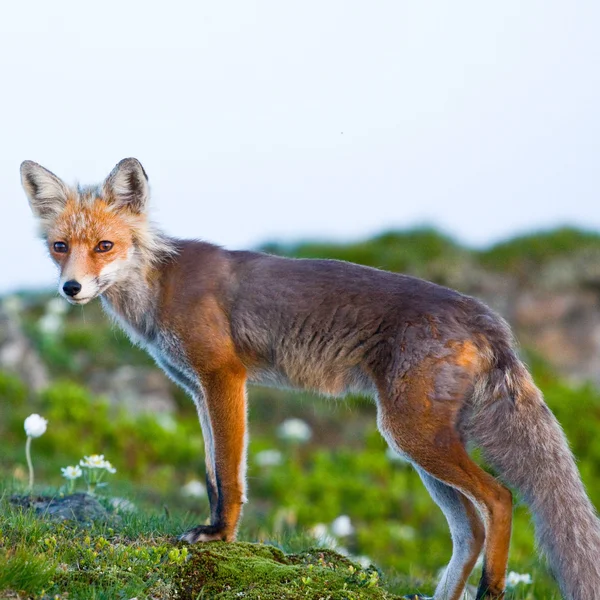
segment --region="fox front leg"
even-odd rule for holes
[[[231,370],[225,370],[202,377],[204,396],[198,403],[198,409],[205,442],[208,492],[211,508],[211,525],[199,525],[191,529],[181,536],[182,540],[192,543],[216,540],[232,541],[235,539],[245,497],[246,448],[247,444],[246,431],[247,426],[246,403],[246,380],[245,373]]]

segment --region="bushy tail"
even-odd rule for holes
[[[541,393],[534,385],[530,375],[511,350],[507,350],[482,387],[473,415],[471,435],[481,448],[486,458],[508,485],[518,490],[532,511],[538,544],[547,557],[553,573],[558,581],[565,598],[569,600],[600,600],[600,522],[584,488],[566,438],[558,422],[543,400]]]

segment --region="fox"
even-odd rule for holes
[[[106,313],[194,400],[203,434],[210,521],[184,532],[180,539],[189,543],[235,540],[246,495],[247,415],[247,385],[254,384],[309,390],[335,398],[358,392],[375,401],[378,428],[390,447],[410,462],[447,520],[453,544],[452,556],[435,590],[434,600],[459,600],[481,552],[484,560],[476,599],[496,599],[504,597],[514,489],[532,510],[537,539],[566,600],[600,599],[600,521],[586,493],[564,433],[521,359],[508,323],[479,300],[425,280],[342,261],[286,258],[253,251],[231,251],[204,241],[176,239],[163,234],[149,219],[150,188],[147,174],[137,158],[120,160],[100,186],[69,185],[37,163],[25,160],[20,168],[23,187],[51,257],[59,269],[58,293],[73,305],[84,305],[99,297]],[[497,478],[476,463],[468,450],[478,446]]]

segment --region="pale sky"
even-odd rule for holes
[[[596,2],[514,1],[490,2],[352,1],[348,0],[144,2],[35,0],[3,3],[0,12],[0,223],[4,249],[0,254],[0,291],[52,284],[55,271],[35,235],[34,223],[18,179],[21,160],[35,160],[69,182],[100,182],[119,159],[133,155],[142,161],[152,183],[154,218],[172,235],[203,238],[236,249],[266,242],[311,239],[353,240],[393,228],[432,223],[467,244],[484,245],[524,231],[566,223],[599,229],[600,91],[600,5]]]

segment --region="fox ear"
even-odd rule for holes
[[[20,168],[22,184],[27,196],[32,210],[35,216],[41,220],[51,220],[61,212],[67,201],[69,193],[69,189],[64,182],[51,172],[40,165],[32,161],[24,161]]]
[[[107,201],[119,208],[127,209],[136,214],[140,214],[145,212],[149,197],[149,191],[148,178],[140,162],[134,158],[127,158],[122,160],[118,163],[104,182],[102,187],[104,195]]]

